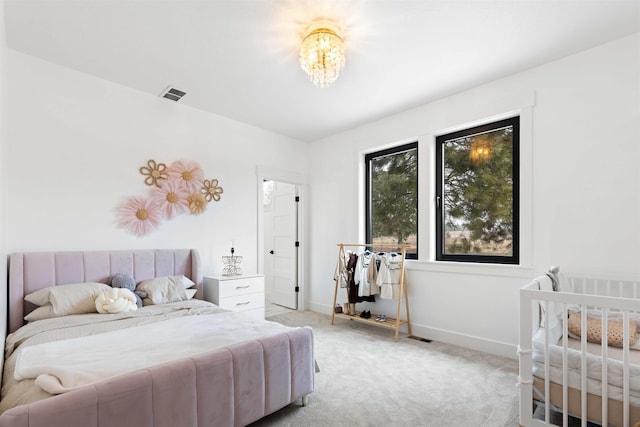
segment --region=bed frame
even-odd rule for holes
[[[631,404],[629,398],[630,362],[628,342],[623,347],[622,368],[623,400],[609,398],[607,384],[610,380],[607,363],[601,363],[601,375],[609,381],[602,381],[598,395],[587,391],[587,375],[586,334],[582,334],[581,350],[572,350],[562,344],[558,346],[563,358],[563,380],[559,383],[549,380],[549,354],[554,343],[548,328],[544,328],[544,379],[533,375],[532,347],[534,335],[542,324],[551,325],[552,303],[561,308],[560,319],[567,319],[567,306],[578,305],[582,308],[612,311],[624,317],[624,322],[628,324],[631,315],[637,315],[640,311],[640,281],[628,278],[608,278],[595,275],[584,276],[571,276],[567,281],[573,291],[563,292],[546,288],[542,283],[548,283],[550,276],[557,280],[558,268],[552,268],[549,273],[538,277],[520,290],[520,308],[519,377],[520,399],[519,418],[521,427],[542,426],[553,426],[551,419],[551,410],[561,412],[561,425],[567,426],[569,416],[613,427],[640,427],[640,407]],[[570,351],[578,352],[581,362],[581,388],[573,388],[567,385],[567,358]],[[537,403],[544,404],[544,419],[534,419],[532,413]],[[608,360],[608,346],[600,346],[600,360]],[[568,335],[566,320],[561,326],[563,338]],[[603,322],[602,333],[606,340],[606,322]],[[582,330],[586,330],[586,321],[583,315]],[[625,335],[628,335],[628,326],[625,326]]]
[[[244,342],[221,349],[124,375],[6,411],[0,417],[0,427],[110,427],[241,426],[249,424],[300,399],[305,403],[314,386],[313,338],[311,328],[299,328],[286,333]],[[9,332],[14,331],[24,324],[23,317],[36,307],[24,301],[24,295],[48,286],[92,281],[105,283],[113,273],[130,273],[137,282],[154,277],[184,274],[197,284],[196,298],[202,298],[202,277],[198,252],[192,249],[17,253],[10,256],[9,271]]]

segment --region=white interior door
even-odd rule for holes
[[[296,185],[281,182],[273,181],[270,204],[269,209],[265,208],[264,222],[265,236],[265,273],[266,299],[272,303],[297,310],[298,299],[296,293],[298,260],[296,244],[297,240],[298,208],[296,189]]]

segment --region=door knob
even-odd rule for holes
[[[269,253],[273,255],[275,253],[274,250],[270,250]]]

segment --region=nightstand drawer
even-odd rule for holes
[[[245,312],[255,318],[259,318],[264,319],[265,305],[265,287],[263,275],[251,275],[247,276],[227,276],[209,277],[205,276],[203,279],[203,295],[204,299],[213,303],[226,310]]]
[[[219,298],[223,298],[254,293],[264,293],[264,277],[251,277],[249,278],[244,278],[222,281],[219,283]]]
[[[246,311],[265,307],[264,293],[255,293],[223,298],[220,299],[218,304],[221,308],[234,311]]]

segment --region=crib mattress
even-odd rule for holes
[[[620,400],[608,399],[607,409],[608,413],[608,427],[625,427],[623,423],[623,404]],[[587,419],[593,421],[600,423],[602,422],[602,397],[589,393],[587,395]],[[579,418],[581,415],[581,393],[579,389],[568,388],[568,413]],[[550,382],[549,398],[548,401],[557,408],[563,408],[562,389],[562,385],[554,382]],[[640,420],[640,406],[630,405],[629,412],[630,425],[633,426]],[[545,388],[544,379],[533,376],[534,396],[537,390],[541,396]]]

